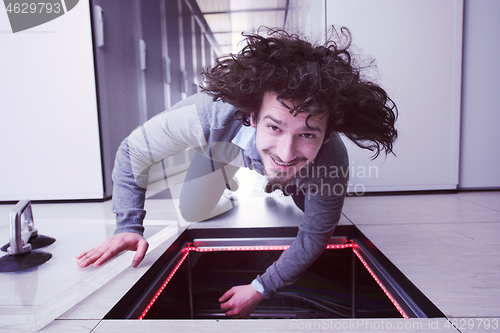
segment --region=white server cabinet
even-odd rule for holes
[[[88,1],[80,1],[74,8],[56,19],[28,30],[12,33],[5,7],[0,8],[0,137],[1,152],[0,175],[0,201],[70,199],[103,199],[103,178],[101,160],[91,28]]]
[[[140,124],[196,91],[194,74],[211,59],[217,46],[194,0],[93,0],[80,1],[63,15],[54,20],[34,28],[17,33],[11,33],[7,12],[0,8],[0,56],[0,99],[1,103],[0,118],[3,162],[0,167],[0,201],[16,201],[21,199],[40,200],[99,200],[111,198],[112,192],[111,176],[116,152],[123,139]],[[184,153],[167,160],[152,172],[152,181],[185,170],[189,164],[189,153]]]
[[[376,59],[377,73],[374,77],[388,92],[399,108],[399,118],[397,122],[399,137],[394,147],[397,156],[380,157],[374,161],[370,161],[371,152],[360,149],[346,139],[350,156],[351,190],[358,192],[365,191],[438,190],[457,188],[459,167],[462,41],[463,0],[348,0],[326,0],[326,25],[345,26],[352,31],[354,45],[364,54]]]
[[[500,160],[500,114],[499,110],[500,100],[500,64],[497,57],[500,52],[500,39],[498,35],[500,28],[500,1],[494,0],[486,0],[478,1],[466,0],[464,10],[464,60],[461,138],[460,177],[459,188],[464,189],[500,189],[500,174],[499,170]]]

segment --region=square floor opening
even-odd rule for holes
[[[293,241],[296,230],[287,228],[257,228],[249,234],[249,229],[227,229],[222,232],[226,237],[221,237],[221,229],[186,230],[179,238],[107,315],[104,319],[222,319],[227,318],[220,308],[219,297],[233,286],[248,284],[259,274],[263,273]],[[444,316],[381,252],[353,226],[338,227],[323,253],[293,285],[283,289],[272,297],[261,302],[249,318],[262,319],[369,318],[423,318]]]

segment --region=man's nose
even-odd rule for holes
[[[284,135],[278,140],[277,145],[277,151],[276,151],[278,156],[283,163],[288,163],[292,161],[297,157],[294,138],[292,136]]]

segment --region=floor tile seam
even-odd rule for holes
[[[452,319],[469,318],[477,318],[494,319],[498,319],[500,318],[500,314],[496,316],[492,315],[477,315],[463,316],[459,316],[447,315],[448,319]]]
[[[350,223],[352,224],[350,225],[354,225],[353,221],[343,212],[340,214],[345,217],[349,222]]]
[[[94,332],[94,331],[97,327],[104,319],[102,318],[61,318],[57,318],[52,322],[82,322],[86,321],[89,322],[93,322],[97,321],[97,322],[94,326],[89,332],[90,333]]]
[[[67,213],[63,213],[63,215],[59,215],[58,218],[62,219],[66,219],[71,217],[73,215],[80,214],[87,211],[92,210],[96,208],[96,205],[92,203],[91,206],[86,204],[89,204],[87,203],[83,203],[79,204],[75,204],[75,207],[65,207],[64,209],[68,209]],[[39,204],[33,203],[32,206],[33,213],[35,221],[36,223],[36,219],[37,215],[41,215],[45,213],[41,211],[37,212],[37,210],[41,210],[45,209],[51,205],[52,204]],[[58,203],[51,207],[56,211],[60,211],[64,210],[60,207],[62,206],[57,207]],[[79,207],[76,209],[74,208],[77,206]]]
[[[29,304],[18,304],[14,305],[6,304],[0,304],[0,310],[8,309],[11,310],[15,310],[26,311],[33,310],[33,309],[42,304],[33,304],[35,305]]]
[[[453,317],[449,317],[451,316],[447,314],[446,313],[444,319],[447,320],[450,325],[451,326],[456,330],[454,331],[453,330],[450,332],[455,332],[455,331],[461,333],[463,332],[457,327],[452,324],[452,319],[454,319]],[[448,331],[450,327],[448,327],[447,330]],[[431,319],[433,318],[428,318]]]
[[[455,225],[457,224],[442,224],[439,226],[443,229],[448,230],[447,235],[451,233],[456,233],[471,240],[472,241],[474,241],[474,237],[471,237],[469,234],[465,233],[455,230],[450,226]]]
[[[455,331],[453,330],[449,331],[452,332],[457,332],[462,333],[462,331],[461,331],[455,326],[453,326],[451,321],[453,318],[449,315],[444,313],[445,317],[442,319],[445,319],[450,325],[451,326],[455,329]],[[450,329],[450,327],[448,327],[447,330],[448,332]],[[434,318],[428,318],[431,319],[436,319]]]
[[[457,199],[463,201],[474,204],[474,205],[491,210],[495,211],[496,212],[500,212],[500,209],[496,209],[482,204],[462,198],[458,197]]]
[[[90,333],[96,332],[95,331],[99,325],[100,325],[103,320],[104,319],[100,319],[96,324],[89,332]]]
[[[56,221],[60,222],[61,221],[86,220],[90,220],[109,221],[113,221],[117,219],[113,216],[106,217],[104,216],[82,216],[60,217],[52,217],[48,216],[50,217],[33,217],[33,221],[36,223],[38,221],[47,222]]]
[[[345,216],[347,220],[356,226],[402,226],[417,225],[421,226],[426,225],[432,225],[436,226],[441,225],[448,225],[450,224],[455,225],[472,224],[470,223],[477,224],[491,224],[500,223],[500,220],[496,221],[458,221],[452,222],[454,221],[446,222],[426,222],[404,223],[399,223],[401,222],[393,223],[372,223],[356,222]]]
[[[446,317],[430,318],[426,318],[430,320],[435,319],[443,319],[449,322],[451,327],[453,327],[452,330],[451,331],[448,327],[447,331],[454,332],[462,332],[461,330],[452,324],[452,320],[457,319],[468,318],[466,319],[473,318],[497,318],[495,317],[473,317],[475,316],[466,317],[462,316],[458,317],[454,317],[447,315],[444,316]],[[95,333],[99,326],[103,323],[104,323],[110,320],[107,320],[102,319],[88,332],[91,333]],[[174,320],[168,319],[160,319],[157,321],[162,321],[171,322]],[[344,319],[351,320],[359,320],[359,318],[355,319],[350,318],[346,318]],[[213,322],[219,322],[219,320],[210,320]],[[412,318],[415,319],[420,319],[418,318]],[[455,330],[453,330],[454,327]],[[386,318],[389,319],[391,318]]]

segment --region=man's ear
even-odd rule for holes
[[[250,117],[250,123],[252,127],[256,128],[257,126],[257,120],[255,118],[255,113],[253,112],[251,112]]]
[[[322,144],[326,144],[329,140],[332,134],[332,132],[327,133],[329,132],[327,132],[325,135],[324,139],[323,140]]]

